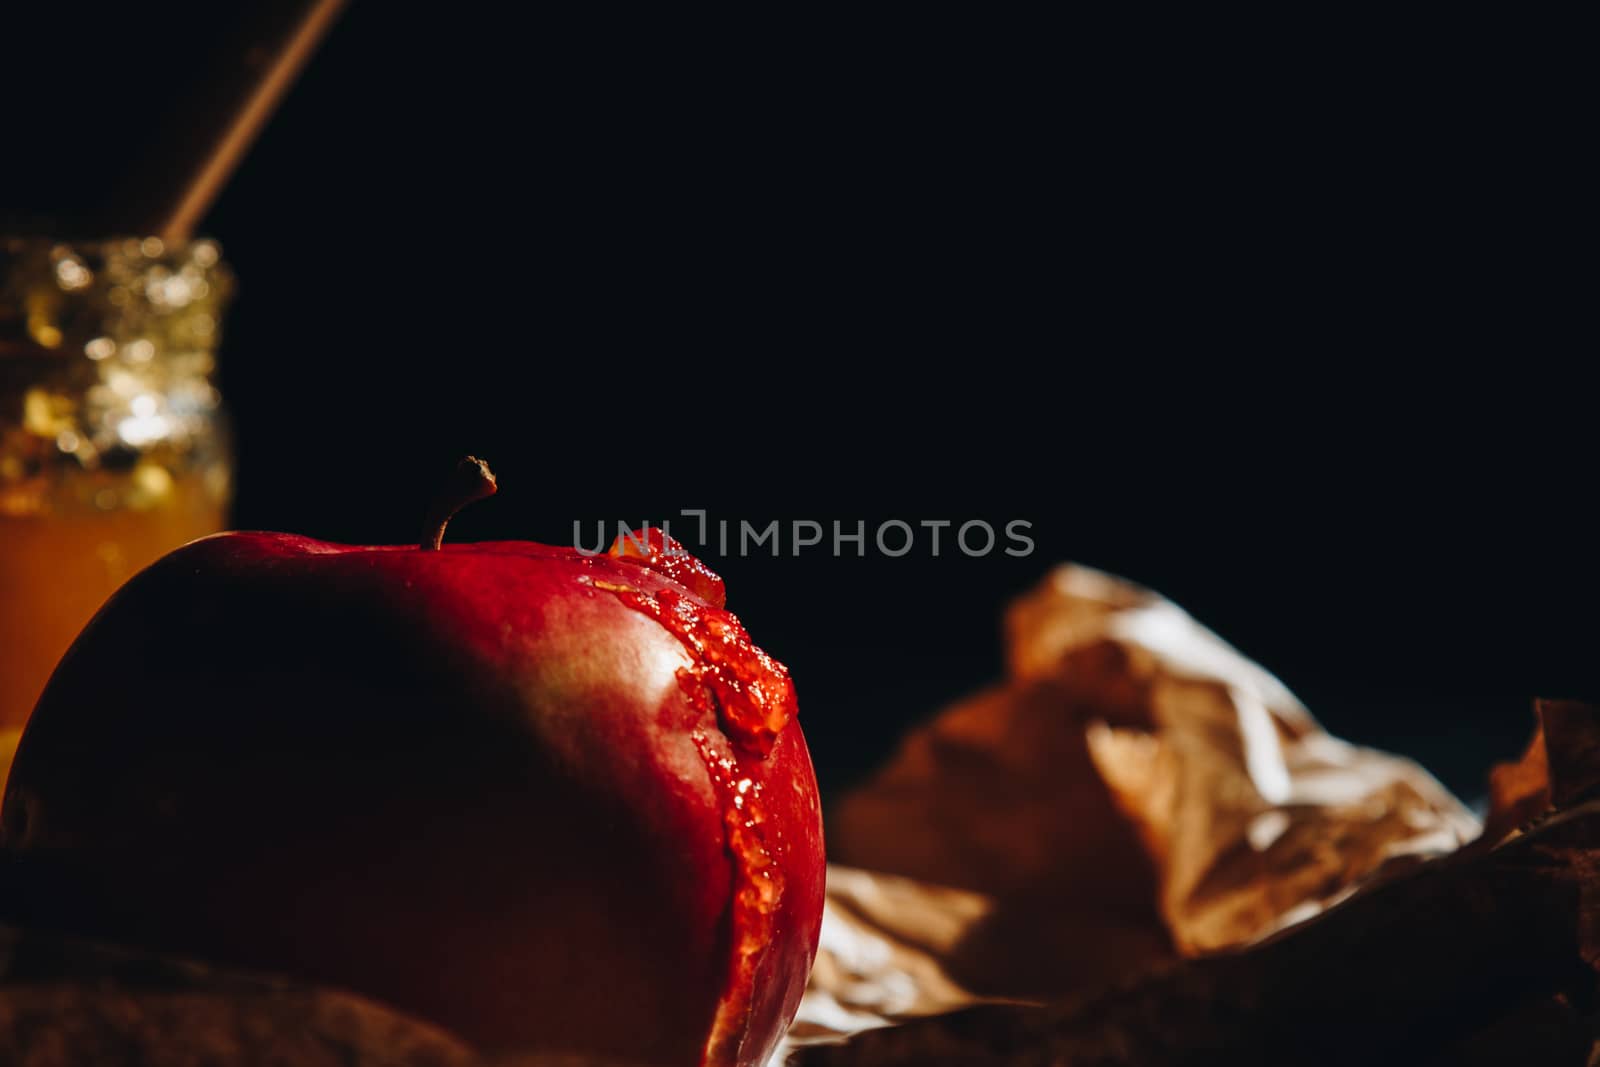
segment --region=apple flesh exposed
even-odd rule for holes
[[[103,608],[58,667],[23,735],[0,815],[12,891],[32,921],[348,986],[440,1023],[486,1048],[541,1049],[677,1065],[761,1064],[793,1016],[816,950],[823,899],[824,861],[819,799],[787,672],[759,651],[723,607],[721,581],[657,531],[596,557],[526,542],[356,548],[274,533],[225,533],[184,546],[136,577]]]

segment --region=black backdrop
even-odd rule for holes
[[[1567,136],[1546,109],[1508,96],[1491,63],[1436,73],[1407,50],[1324,64],[1290,52],[1245,71],[1185,55],[1180,27],[1114,40],[1018,25],[882,23],[700,25],[619,15],[511,17],[487,3],[418,10],[355,2],[206,220],[241,279],[225,342],[222,383],[238,436],[237,524],[361,542],[410,540],[433,485],[461,453],[485,455],[501,475],[502,495],[461,516],[451,535],[570,542],[574,523],[658,520],[703,507],[714,522],[1029,521],[1037,552],[1022,559],[916,548],[903,558],[800,555],[709,558],[758,641],[791,665],[824,787],[837,788],[882,758],[904,726],[998,675],[1000,608],[1059,559],[1079,559],[1157,587],[1282,677],[1335,732],[1416,755],[1465,796],[1526,737],[1532,695],[1593,695],[1600,570],[1593,548],[1594,438],[1585,393],[1566,366],[1594,352],[1560,325],[1580,290],[1563,262]],[[232,10],[184,0],[151,11],[60,5],[18,36],[5,204],[12,215],[65,219],[114,181],[153,123],[204,96],[194,77]]]

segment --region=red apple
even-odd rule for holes
[[[464,483],[421,547],[339,545],[278,533],[226,533],[184,546],[133,579],[97,615],[60,664],[25,730],[0,813],[11,895],[33,921],[347,986],[442,1024],[486,1048],[541,1049],[675,1065],[761,1064],[793,1016],[817,947],[825,866],[818,794],[787,671],[756,648],[724,605],[722,581],[657,530],[597,557],[523,541],[438,546],[444,523],[462,501],[494,491],[486,469],[463,464]]]

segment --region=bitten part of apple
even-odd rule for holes
[[[825,876],[820,803],[787,672],[759,650],[724,605],[721,580],[656,531],[601,557],[520,541],[410,548],[342,546],[281,533],[227,533],[186,545],[135,578],[104,607],[60,664],[22,738],[0,815],[0,831],[17,897],[37,923],[347,986],[444,1025],[485,1048],[550,1050],[679,1065],[762,1064],[794,1014],[817,947]]]

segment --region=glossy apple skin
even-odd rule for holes
[[[15,898],[33,921],[352,987],[442,1024],[485,1048],[551,1049],[679,1065],[699,1064],[717,1003],[728,997],[745,1032],[716,1063],[761,1064],[796,1010],[816,949],[823,899],[823,839],[814,772],[797,722],[782,730],[767,758],[739,757],[739,772],[766,787],[764,838],[783,883],[753,990],[728,989],[733,867],[720,801],[695,734],[726,747],[715,713],[689,697],[678,673],[693,662],[682,641],[602,587],[614,583],[649,593],[686,590],[641,564],[523,542],[448,545],[442,550],[341,546],[283,534],[228,533],[189,544],[137,576],[102,609],[59,665],[23,735],[0,813],[0,832]]]

